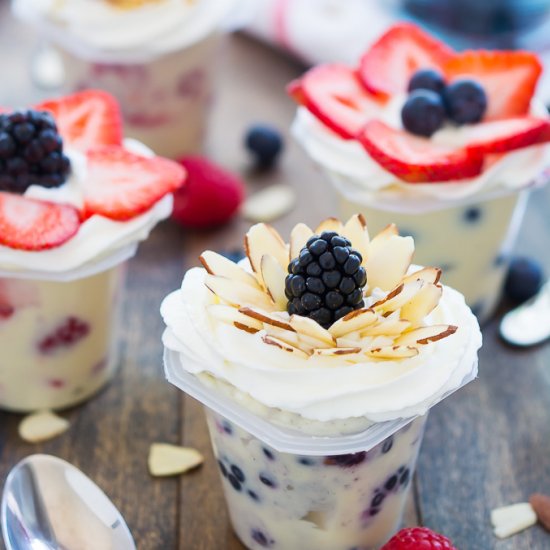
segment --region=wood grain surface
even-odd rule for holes
[[[158,309],[162,297],[179,285],[185,269],[198,263],[196,258],[203,249],[226,250],[239,248],[248,223],[239,220],[215,232],[186,232],[168,222],[160,225],[129,263],[120,342],[122,354],[120,370],[111,384],[92,401],[62,414],[71,421],[71,429],[58,439],[39,445],[23,444],[16,433],[20,416],[0,412],[0,488],[9,469],[21,458],[35,452],[53,453],[79,466],[111,496],[126,518],[140,550],[235,550],[243,548],[231,532],[201,407],[165,382],[162,370],[160,336],[163,328]],[[550,345],[519,351],[504,345],[497,336],[498,318],[485,327],[479,379],[435,408],[431,413],[405,520],[407,524],[423,523],[450,536],[460,550],[549,550],[550,535],[536,527],[502,542],[493,537],[488,516],[493,507],[525,500],[533,490],[550,493]],[[220,65],[220,85],[212,119],[208,151],[220,163],[244,176],[250,192],[282,180],[295,186],[299,201],[296,209],[273,225],[285,233],[299,220],[312,224],[332,213],[333,191],[287,134],[295,108],[283,93],[284,84],[303,70],[297,63],[240,35],[230,38]],[[0,0],[0,69],[4,75],[0,83],[0,105],[22,105],[41,96],[29,83],[28,63],[37,41],[31,32],[10,19],[7,2]],[[266,175],[252,172],[241,141],[247,125],[257,121],[273,123],[287,135],[287,148],[278,168]],[[176,479],[153,479],[147,474],[146,459],[149,445],[156,440],[198,447],[208,458],[201,469]],[[542,261],[550,274],[549,235],[550,189],[535,192],[531,198],[517,249]]]

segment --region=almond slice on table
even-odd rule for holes
[[[254,271],[263,284],[263,279],[261,279],[261,259],[267,250],[276,259],[285,271],[289,263],[289,251],[286,244],[281,238],[277,231],[272,227],[263,223],[259,223],[252,226],[246,234],[244,242],[246,254]]]
[[[367,258],[369,243],[369,235],[365,218],[362,214],[357,214],[353,216],[346,222],[342,231],[342,235],[352,243],[352,247],[359,251],[363,258],[363,264]]]
[[[396,339],[394,344],[401,345],[411,345],[418,344],[423,345],[440,340],[455,333],[458,327],[450,325],[430,325],[432,326],[421,327],[406,333]]]
[[[268,254],[263,256],[262,257],[260,263],[261,274],[267,291],[278,309],[285,310],[288,300],[285,293],[285,284],[286,272],[277,260],[272,256]]]
[[[502,507],[492,510],[491,515],[491,522],[494,528],[494,534],[500,538],[505,538],[520,532],[533,525],[537,522],[537,516],[531,504],[524,502]]]
[[[31,443],[36,443],[52,439],[62,434],[68,429],[70,425],[69,421],[57,415],[51,411],[45,410],[33,413],[23,418],[19,425],[18,430],[20,437],[25,441]]]
[[[162,443],[153,443],[150,448],[148,459],[148,466],[150,474],[156,477],[160,477],[178,475],[198,466],[203,463],[204,459],[202,455],[195,449]]]
[[[207,250],[202,253],[199,257],[199,259],[206,270],[210,274],[219,276],[245,283],[261,291],[261,287],[254,275],[248,272],[227,258],[213,251]]]
[[[247,198],[241,208],[241,212],[244,218],[250,221],[257,222],[269,222],[277,219],[289,212],[294,208],[296,201],[296,194],[293,188],[286,184],[276,184],[255,193],[251,196]]]
[[[298,257],[301,250],[306,244],[308,240],[314,233],[308,226],[303,223],[298,223],[300,224],[295,225],[291,232],[290,237],[290,260]]]
[[[224,301],[235,306],[254,305],[271,312],[274,308],[274,304],[267,294],[245,283],[209,274],[205,278],[205,284],[212,293]]]

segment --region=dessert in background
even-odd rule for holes
[[[440,269],[410,265],[415,248],[412,237],[401,237],[393,224],[370,239],[364,217],[355,214],[345,224],[331,217],[312,230],[304,224],[294,226],[288,245],[272,227],[262,223],[252,226],[244,238],[247,258],[237,263],[209,250],[199,257],[204,267],[188,270],[180,288],[165,299],[160,309],[167,326],[163,336],[167,380],[203,403],[233,527],[243,543],[252,550],[267,547],[339,550],[380,547],[397,530],[415,467],[427,413],[431,407],[475,377],[481,337],[478,324],[459,292],[440,284]]]
[[[390,221],[415,238],[418,263],[443,266],[446,283],[462,292],[481,320],[487,319],[497,303],[509,258],[522,217],[529,189],[547,180],[550,160],[550,124],[547,111],[534,97],[542,68],[535,54],[519,51],[477,51],[455,52],[414,25],[399,23],[386,32],[362,57],[358,67],[336,64],[318,65],[289,85],[288,91],[300,106],[293,127],[293,134],[311,157],[324,169],[337,190],[342,217],[358,211],[365,214],[371,227],[381,229]]]
[[[158,157],[140,143],[123,139],[121,120],[117,102],[105,92],[85,91],[73,95],[43,102],[31,108],[0,113],[0,349],[0,408],[19,411],[68,407],[85,399],[101,388],[112,376],[117,365],[117,313],[121,295],[124,261],[135,253],[139,241],[145,239],[156,224],[171,214],[173,192],[183,184],[185,170],[173,161]]]
[[[113,94],[120,102],[124,118],[126,135],[144,143],[160,155],[174,158],[201,151],[206,133],[207,117],[212,99],[217,57],[223,22],[237,6],[237,0],[198,0],[187,2],[179,0],[13,0],[14,15],[37,29],[42,36],[53,43],[61,54],[65,72],[64,91],[72,92],[85,88],[101,88]]]

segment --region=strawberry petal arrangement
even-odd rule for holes
[[[166,195],[172,193],[182,185],[185,177],[185,170],[176,163],[163,158],[136,154],[125,148],[122,139],[122,124],[118,105],[110,95],[100,91],[83,91],[60,99],[45,101],[29,109],[7,112],[4,108],[0,114],[0,245],[16,250],[39,251],[59,247],[74,237],[90,217],[99,216],[118,222],[128,221],[147,211]],[[78,200],[70,203],[28,196],[26,190],[38,188],[50,190],[64,186],[70,181],[74,162],[85,165],[84,176],[76,182]]]
[[[498,159],[498,155],[550,141],[550,121],[547,116],[532,115],[532,101],[542,68],[536,54],[520,51],[474,51],[456,52],[412,24],[402,23],[391,28],[363,55],[357,67],[335,64],[319,65],[288,85],[288,92],[297,103],[305,108],[318,120],[343,140],[354,140],[360,143],[367,154],[385,170],[406,183],[458,182],[479,176]],[[400,124],[390,125],[379,114],[394,102],[401,102]],[[442,134],[456,129],[453,141],[442,139]]]

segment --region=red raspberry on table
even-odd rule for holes
[[[406,528],[401,530],[388,541],[380,550],[458,550],[447,537],[433,531],[426,527],[414,527],[412,528]]]

